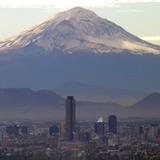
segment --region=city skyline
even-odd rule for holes
[[[117,160],[160,160],[160,76],[159,72],[160,66],[160,34],[159,30],[160,22],[160,0],[66,0],[0,0],[0,83],[0,160]]]

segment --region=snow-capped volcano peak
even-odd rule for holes
[[[76,19],[83,18],[88,19],[86,18],[90,19],[95,18],[97,15],[92,11],[79,7],[74,7],[76,8],[73,8],[67,11],[62,12],[58,14],[53,18],[58,19],[62,19],[60,20],[64,19],[62,20],[67,19],[65,20]]]
[[[38,47],[45,49],[46,51],[53,52],[57,49],[67,53],[72,53],[78,51],[83,51],[88,50],[94,53],[98,53],[119,52],[128,51],[132,53],[136,53],[140,54],[147,53],[160,54],[160,47],[149,43],[144,41],[133,35],[129,33],[119,26],[105,19],[99,17],[93,12],[83,8],[77,7],[66,11],[62,12],[56,15],[52,18],[37,26],[21,34],[16,37],[6,41],[0,43],[0,51],[6,51],[26,47],[31,44],[33,44]]]

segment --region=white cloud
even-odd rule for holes
[[[50,7],[63,8],[67,8],[76,6],[93,7],[116,7],[117,5],[117,3],[137,3],[142,2],[146,3],[151,2],[160,2],[160,0],[0,0],[0,7]]]
[[[139,37],[142,39],[148,41],[160,41],[160,36],[146,36],[142,37]]]

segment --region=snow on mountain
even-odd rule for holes
[[[93,12],[89,10],[78,7],[72,9],[58,14],[54,17],[35,27],[29,30],[28,30],[17,36],[0,43],[0,51],[7,51],[21,48],[26,47],[30,44],[33,44],[48,51],[61,50],[66,53],[71,53],[79,51],[88,50],[99,54],[111,52],[115,52],[120,53],[118,52],[128,51],[131,53],[138,54],[149,53],[156,54],[160,54],[160,46],[157,46],[144,41],[133,35],[129,33],[119,26],[105,19],[99,17]]]

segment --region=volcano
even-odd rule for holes
[[[92,11],[83,8],[78,7],[62,12],[42,23],[18,35],[0,43],[0,74],[1,78],[0,83],[0,87],[13,88],[51,89],[54,89],[71,81],[76,82],[80,82],[83,84],[97,85],[101,87],[119,89],[140,90],[151,91],[151,92],[160,90],[159,84],[160,78],[159,72],[160,64],[159,62],[160,58],[160,46],[155,45],[145,41],[124,30],[123,28],[108,20],[100,17]]]
[[[149,43],[144,41],[137,37],[131,34],[126,31],[121,27],[110,21],[106,19],[99,17],[93,12],[83,8],[77,7],[72,9],[58,14],[52,18],[37,26],[17,36],[0,43],[0,51],[6,52],[12,50],[18,50],[31,45],[35,47],[40,48],[47,52],[51,52],[56,53],[57,50],[62,52],[71,54],[76,52],[87,51],[94,53],[100,54],[104,54],[112,52],[119,53],[128,52],[134,54],[143,54],[145,53],[160,54],[160,47]]]

